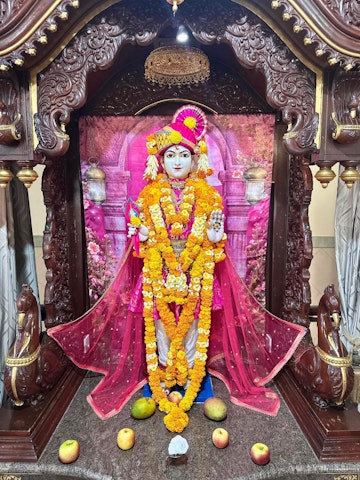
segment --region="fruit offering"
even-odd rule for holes
[[[220,427],[215,429],[212,434],[212,439],[214,446],[220,449],[227,447],[229,443],[229,434],[227,430],[223,428]]]
[[[130,428],[125,427],[120,430],[119,431],[117,435],[117,443],[118,447],[122,450],[128,450],[132,448],[134,446],[135,442],[135,431]]]
[[[172,391],[168,396],[168,400],[174,403],[179,404],[182,399],[183,398],[181,393],[177,391]]]
[[[156,404],[153,398],[151,397],[142,397],[137,400],[132,404],[131,409],[131,414],[133,418],[138,419],[144,419],[148,418],[153,415],[156,409]]]
[[[210,419],[216,421],[221,421],[225,419],[227,415],[227,407],[224,401],[219,398],[213,397],[209,397],[211,398],[206,399],[203,406],[205,416]]]
[[[250,453],[251,458],[253,462],[259,465],[263,465],[267,464],[270,460],[270,450],[268,446],[265,444],[259,442],[254,444],[251,448]]]
[[[66,440],[60,445],[58,455],[59,459],[62,463],[67,464],[71,463],[77,460],[80,454],[80,445],[78,441],[73,439],[69,439],[67,440]]]

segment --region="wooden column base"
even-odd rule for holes
[[[81,383],[86,372],[72,365],[67,368],[67,369],[54,389],[49,393],[45,399],[36,406],[30,406],[18,408],[14,408],[10,405],[0,408],[0,462],[36,462],[40,456],[50,438]]]
[[[276,377],[276,384],[286,403],[299,425],[318,458],[322,461],[327,462],[360,461],[360,455],[359,449],[360,439],[360,415],[357,410],[357,404],[347,400],[344,408],[330,407],[327,410],[321,409],[314,405],[305,391],[301,388],[289,367],[285,367]]]

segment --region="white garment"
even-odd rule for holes
[[[164,325],[160,320],[156,320],[155,324],[156,328],[156,332],[158,352],[159,363],[164,366],[166,365],[167,357],[170,345],[170,341],[165,331]],[[196,344],[198,336],[198,320],[194,320],[191,325],[189,330],[183,342],[185,349],[189,368],[193,367],[196,350]]]

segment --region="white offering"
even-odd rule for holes
[[[186,439],[181,436],[182,435],[177,435],[170,441],[168,449],[169,456],[174,457],[178,457],[185,454],[188,451],[189,445]]]

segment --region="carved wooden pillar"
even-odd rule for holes
[[[288,211],[289,223],[289,228],[287,238],[287,253],[284,304],[281,317],[286,320],[291,321],[307,327],[309,326],[309,311],[311,299],[309,281],[309,269],[312,257],[312,242],[311,233],[308,216],[308,208],[311,200],[312,184],[312,175],[310,170],[308,161],[302,156],[291,156],[290,171],[289,212]]]
[[[44,203],[46,207],[46,220],[43,238],[43,256],[46,268],[46,283],[44,297],[44,304],[46,312],[46,317],[45,324],[47,328],[67,321],[71,318],[70,295],[68,280],[69,276],[68,249],[68,244],[66,232],[66,216],[65,193],[64,164],[58,159],[46,160],[46,167],[43,174],[42,185],[44,199]]]

